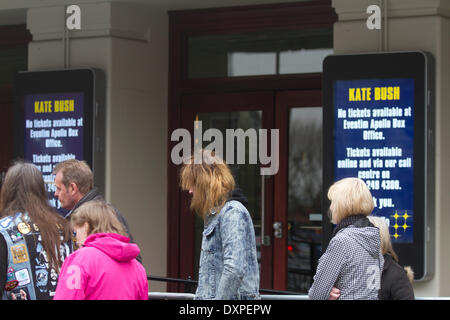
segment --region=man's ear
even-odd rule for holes
[[[79,189],[78,191],[78,186],[73,182],[69,184],[69,192],[73,195],[77,193],[78,193]]]

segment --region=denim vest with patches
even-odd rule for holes
[[[27,213],[23,214],[19,212],[12,216],[5,217],[0,220],[0,232],[4,238],[7,246],[8,256],[8,262],[6,280],[5,286],[2,290],[2,300],[11,300],[13,293],[18,300],[21,300],[20,291],[25,292],[27,300],[32,300],[51,299],[55,292],[58,278],[57,272],[49,265],[48,258],[43,246],[40,232],[38,226],[32,222]],[[61,259],[64,260],[72,251],[72,247],[71,242],[61,243],[60,250]]]

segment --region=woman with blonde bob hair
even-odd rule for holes
[[[100,200],[94,200],[85,203],[76,209],[71,216],[71,223],[76,235],[77,242],[81,247],[69,256],[63,264],[54,299],[59,300],[148,300],[148,283],[145,269],[136,259],[140,251],[139,247],[133,243],[129,243],[130,239],[125,236],[126,232],[118,219],[112,206]]]
[[[250,215],[246,207],[247,201],[235,186],[235,181],[226,163],[212,152],[206,150],[202,150],[192,156],[182,168],[180,175],[180,187],[193,195],[190,208],[203,218],[204,225],[197,290],[194,299],[236,299],[245,300],[260,299],[259,292],[259,272],[253,223]]]
[[[361,180],[357,178],[345,178],[336,182],[329,188],[328,197],[331,201],[330,210],[331,220],[336,226],[333,231],[329,244],[319,261],[313,284],[309,291],[310,299],[326,300],[331,299],[351,300],[355,299],[370,300],[377,300],[384,260],[381,252],[379,231],[367,218],[374,208],[373,199],[367,185]]]
[[[372,224],[376,226],[380,231],[381,245],[381,249],[384,259],[383,271],[381,281],[381,288],[379,294],[379,300],[415,300],[414,291],[411,283],[413,280],[414,274],[410,266],[402,268],[398,263],[399,259],[392,246],[390,237],[389,228],[384,218],[375,216],[369,216],[368,218]]]
[[[374,208],[374,204],[372,196],[366,184],[362,180],[354,178],[345,178],[335,183],[329,188],[328,197],[331,201],[330,212],[332,213],[331,220],[334,224],[338,224],[343,219],[349,216],[356,215],[363,215],[367,216],[370,215]]]

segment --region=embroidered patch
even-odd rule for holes
[[[22,235],[16,228],[11,228],[13,229],[7,229],[7,231],[9,235],[12,242],[15,243],[23,240],[23,236]]]
[[[28,269],[25,268],[15,272],[15,276],[16,278],[19,282],[18,286],[23,286],[29,284],[31,281]]]
[[[2,227],[7,228],[10,224],[12,220],[12,219],[13,218],[9,217],[7,218],[3,221],[0,224]]]
[[[19,282],[19,281],[16,280],[12,280],[7,282],[6,281],[5,288],[6,291],[10,291],[14,289],[18,286]]]
[[[23,263],[29,261],[29,259],[27,251],[25,244],[20,244],[11,247],[11,253],[13,258],[13,262],[14,264]]]
[[[16,287],[18,286],[19,281],[16,280],[14,274],[14,269],[10,267],[9,267],[7,271],[5,286],[5,290],[7,291],[11,291],[12,290]]]

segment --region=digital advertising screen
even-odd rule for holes
[[[404,79],[336,80],[334,86],[334,126],[335,130],[334,149],[334,181],[347,177],[357,177],[365,181],[371,192],[374,200],[374,215],[384,217],[389,227],[392,242],[405,243],[413,243],[414,215],[414,173],[413,168],[414,154],[414,79]]]
[[[331,203],[327,197],[328,188],[336,181],[349,177],[357,177],[365,182],[372,194],[374,206],[373,215],[383,217],[389,227],[390,239],[402,265],[409,265],[413,267],[416,281],[430,279],[434,269],[434,151],[433,58],[427,53],[417,51],[413,52],[374,53],[329,56],[324,60],[323,71],[323,192],[322,206],[326,211]],[[334,226],[327,216],[323,214],[323,248],[327,248]]]
[[[89,69],[74,69],[68,70],[20,72],[16,75],[15,90],[14,131],[14,153],[15,157],[35,164],[42,172],[51,205],[55,207],[61,215],[65,216],[69,210],[62,208],[59,202],[54,196],[55,191],[53,169],[59,162],[71,159],[85,160],[94,172],[94,184],[102,191],[104,184],[104,137],[105,133],[104,116],[104,78],[101,70]]]
[[[24,160],[31,162],[37,166],[43,174],[50,197],[51,204],[58,209],[61,209],[60,204],[54,197],[55,187],[53,183],[54,177],[52,173],[54,166],[60,162],[71,159],[84,159],[84,127],[83,123],[84,109],[84,92],[75,92],[73,93],[64,93],[44,94],[26,95],[24,98]]]

